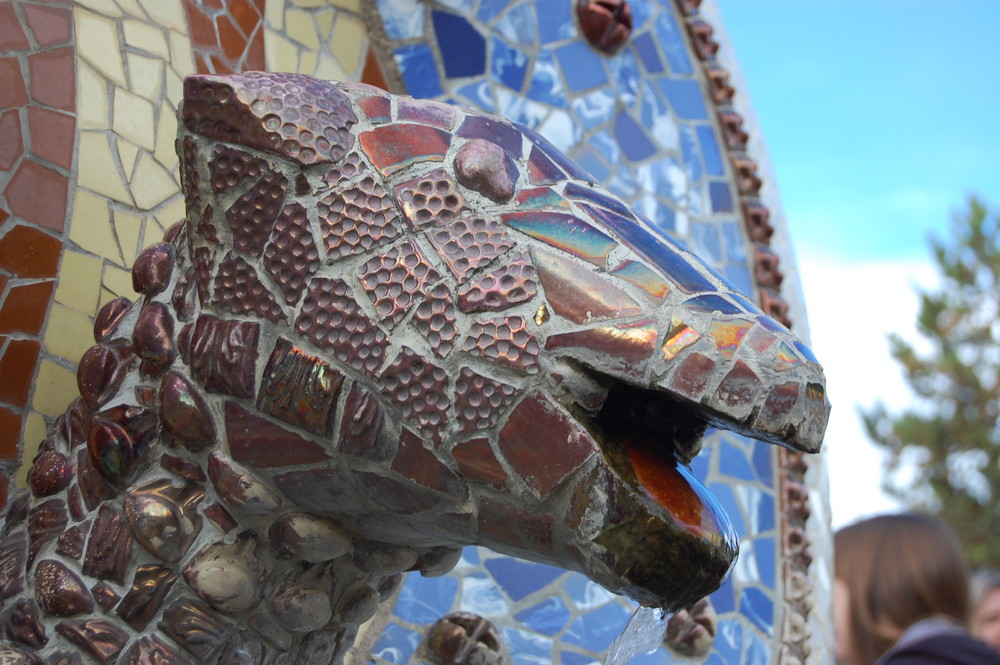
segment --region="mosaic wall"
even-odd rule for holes
[[[713,5],[692,0],[631,2],[630,34],[613,55],[587,44],[573,4],[565,0],[453,0],[419,3],[412,0],[82,0],[74,1],[0,1],[0,410],[0,463],[12,474],[20,459],[30,459],[47,425],[76,396],[75,362],[86,349],[95,314],[110,299],[133,295],[129,270],[138,252],[184,215],[175,151],[176,107],[185,74],[265,68],[343,80],[361,80],[419,97],[430,97],[496,112],[536,129],[618,195],[683,242],[777,319],[802,326],[804,315],[789,274],[792,258],[772,186],[748,154],[761,157],[759,138],[744,126],[747,112]],[[730,580],[711,598],[720,617],[720,634],[706,660],[726,665],[798,662],[832,643],[825,605],[810,614],[810,605],[828,589],[822,478],[801,459],[728,433],[715,435],[692,466],[734,519],[743,551]],[[420,663],[421,628],[452,609],[473,610],[495,621],[516,662],[580,665],[599,660],[630,615],[632,607],[578,576],[478,550],[467,550],[456,572],[442,579],[408,578],[395,605],[368,638],[373,662]],[[673,657],[663,648],[641,662],[667,662]],[[819,540],[819,564],[811,564],[810,544]]]

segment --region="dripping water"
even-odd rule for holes
[[[604,661],[604,665],[626,665],[636,655],[650,653],[658,648],[662,642],[668,620],[672,615],[662,608],[652,608],[640,606],[634,613],[626,626],[611,646]]]

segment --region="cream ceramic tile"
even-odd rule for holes
[[[121,9],[127,14],[149,22],[149,16],[135,0],[116,0]]]
[[[310,49],[301,49],[299,55],[299,63],[297,71],[303,73],[315,75],[314,72],[316,71],[318,60],[318,52]]]
[[[169,58],[169,50],[163,28],[135,19],[125,19],[123,23],[123,32],[126,44],[136,49],[159,56],[164,59]]]
[[[350,79],[349,75],[340,64],[330,56],[321,53],[313,75],[321,79],[341,81]]]
[[[327,5],[327,0],[291,0],[291,4],[297,7],[309,9],[323,7]]]
[[[110,127],[109,83],[94,70],[84,62],[77,59],[77,120],[79,129],[106,129]]]
[[[285,4],[284,0],[269,0],[265,6],[265,45],[270,38],[269,31],[282,31],[284,28],[284,18]]]
[[[285,17],[286,33],[289,38],[298,42],[311,50],[318,50],[320,47],[320,41],[317,33],[315,24],[311,13],[295,9],[290,9],[286,11]]]
[[[61,304],[91,315],[96,314],[100,288],[100,280],[102,269],[102,260],[96,257],[69,249],[64,249],[59,270],[59,277],[54,296],[54,301]]]
[[[132,284],[131,272],[106,263],[102,285],[116,296],[113,297],[125,297],[134,301],[137,295],[134,291]]]
[[[88,331],[93,329],[93,314],[85,314],[55,302],[50,308],[44,340],[46,350],[50,353],[73,363],[77,363],[82,356],[93,344],[91,335],[81,334],[81,331]]]
[[[69,239],[83,249],[99,256],[108,257],[117,262],[121,260],[110,219],[107,200],[83,190],[77,190],[74,200],[69,232]]]
[[[366,46],[366,30],[363,22],[352,16],[342,13],[337,16],[330,41],[330,48],[340,63],[347,72],[356,73],[362,65]]]
[[[149,101],[122,88],[117,88],[114,92],[112,128],[117,134],[138,146],[150,151],[155,149],[155,109]]]
[[[170,173],[154,160],[150,154],[143,152],[139,157],[134,176],[131,181],[132,192],[139,210],[149,210],[160,204],[180,190],[179,184]]]
[[[191,40],[186,35],[173,30],[168,30],[168,38],[170,47],[172,68],[182,76],[186,76],[196,72],[196,68],[193,53]]]
[[[330,5],[350,11],[360,16],[361,8],[361,0],[328,0]]]
[[[131,91],[145,99],[154,103],[158,103],[163,91],[163,76],[164,64],[162,60],[133,53],[126,53],[126,61]]]
[[[144,240],[146,245],[161,240],[164,231],[176,223],[186,218],[186,213],[183,196],[179,194],[167,203],[156,213],[154,218],[160,230],[160,237],[150,237],[153,232],[147,224],[146,238]]]
[[[167,67],[166,72],[166,77],[167,99],[176,111],[177,106],[183,98],[183,75],[179,73],[175,66],[171,62],[171,66]]]
[[[267,68],[272,71],[298,72],[298,52],[299,46],[278,33],[269,33],[270,39],[265,42],[265,49]]]
[[[119,171],[119,166],[112,151],[106,134],[97,132],[79,132],[78,164],[78,186],[106,196],[116,201],[131,205],[133,201],[126,188]]]
[[[118,17],[122,15],[121,11],[116,3],[112,0],[77,0],[76,4],[86,7],[104,16],[111,17]]]
[[[176,109],[169,103],[160,105],[156,134],[156,147],[153,154],[157,161],[173,173],[177,170],[179,162],[176,151],[175,144],[177,133],[177,122]]]
[[[321,38],[328,36],[336,13],[332,10],[328,9],[327,10],[315,12],[313,15]]]
[[[71,401],[78,396],[78,390],[74,373],[50,360],[41,360],[36,378],[32,408],[42,416],[55,417],[62,414]]]
[[[38,452],[40,445],[48,435],[48,427],[44,418],[37,413],[30,412],[26,415],[23,436],[22,461],[26,462],[32,460]],[[18,487],[27,487],[27,476],[32,464],[23,463],[18,470],[15,482]]]
[[[89,63],[100,73],[121,87],[127,86],[120,44],[118,39],[116,23],[111,19],[77,8],[74,12],[78,55]]]
[[[120,162],[125,173],[129,174],[133,173],[138,155],[140,149],[130,142],[120,138],[114,139]]]
[[[115,209],[113,216],[113,226],[124,261],[123,266],[131,269],[135,258],[141,250],[140,241],[145,218],[128,211]]]
[[[183,7],[180,0],[139,0],[139,2],[148,13],[155,23],[176,29],[182,32],[186,32],[188,28],[186,17]]]

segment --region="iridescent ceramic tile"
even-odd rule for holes
[[[618,245],[611,238],[580,219],[571,215],[551,212],[536,211],[505,213],[501,215],[502,220],[511,227],[563,250],[603,267],[611,250]]]
[[[260,389],[257,398],[257,408],[290,424],[295,425],[321,436],[329,436],[333,425],[336,403],[343,377],[326,362],[294,346],[291,342],[279,338],[263,372]]]
[[[367,156],[383,175],[388,176],[401,169],[416,163],[430,161],[442,161],[450,143],[450,134],[440,129],[424,125],[399,123],[381,126],[360,134],[359,141]]]
[[[546,301],[555,313],[575,323],[581,323],[611,318],[624,318],[642,313],[642,306],[603,276],[591,271],[581,271],[580,266],[569,259],[552,253],[534,251],[532,258],[542,286],[546,294]]]
[[[727,360],[731,359],[739,348],[744,338],[752,326],[753,322],[741,319],[730,319],[728,320],[714,320],[708,329],[708,335],[712,337],[722,357]]]

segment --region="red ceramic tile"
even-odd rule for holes
[[[55,231],[64,230],[68,189],[68,182],[65,177],[30,160],[23,161],[4,191],[9,206],[12,213],[26,220]]]
[[[243,69],[247,71],[254,70],[263,70],[266,68],[264,47],[263,30],[261,27],[253,36],[248,44],[243,65]]]
[[[200,8],[191,0],[185,0],[184,4],[188,19],[191,37],[197,46],[204,46],[213,47],[217,46],[217,39],[214,24],[210,18],[202,12]]]
[[[5,460],[17,460],[19,453],[19,443],[21,428],[21,419],[20,415],[9,409],[4,407],[0,407],[0,459]]]
[[[33,154],[38,157],[68,170],[71,168],[75,138],[76,123],[73,116],[47,109],[33,106],[28,107],[28,120]]]
[[[0,81],[5,82],[0,87],[0,109],[16,108],[27,104],[28,98],[22,75],[19,60],[13,56],[6,58],[0,58]]]
[[[245,36],[249,38],[261,21],[261,15],[254,4],[247,0],[233,0],[229,5],[230,14]]]
[[[0,402],[11,404],[18,407],[24,407],[27,403],[40,349],[40,342],[36,340],[24,339],[10,340],[6,350],[0,360]]]
[[[48,47],[69,44],[72,36],[71,21],[71,10],[64,8],[23,3],[22,8],[29,28],[40,46]]]
[[[378,62],[378,59],[374,48],[370,46],[368,52],[362,74],[362,82],[388,91],[389,87],[381,67]]]
[[[47,281],[32,283],[12,287],[0,307],[0,333],[24,333],[36,335],[41,331],[54,285],[54,281]]]
[[[225,15],[220,15],[216,20],[221,48],[224,55],[231,61],[235,63],[243,53],[246,45],[246,38],[240,33],[238,29],[229,17]]]
[[[0,207],[0,226],[10,218],[10,214],[4,209]]]
[[[215,54],[210,54],[211,69],[206,69],[206,72],[220,75],[234,73],[235,70],[222,58]]]
[[[9,492],[10,478],[5,474],[0,474],[0,510],[6,509],[9,496]]]
[[[0,268],[14,276],[25,278],[43,278],[55,276],[62,248],[61,241],[37,229],[22,224],[14,227],[0,238]],[[7,218],[5,213],[0,215],[0,222]]]
[[[2,302],[3,294],[9,280],[7,276],[0,274],[0,302]]]
[[[21,51],[29,49],[30,45],[18,20],[12,2],[4,2],[0,4],[0,51]]]
[[[14,108],[0,115],[0,170],[11,171],[23,152],[23,143],[19,112]]]
[[[204,6],[215,9],[224,9],[224,0],[204,0]]]
[[[290,431],[284,429],[243,409],[232,402],[227,402],[225,410],[227,437],[233,459],[252,468],[274,468],[321,462],[327,459],[326,451],[318,445]]]
[[[31,88],[33,99],[43,104],[67,111],[75,111],[75,56],[73,48],[62,48],[29,56],[29,71],[31,81],[35,82]]]

